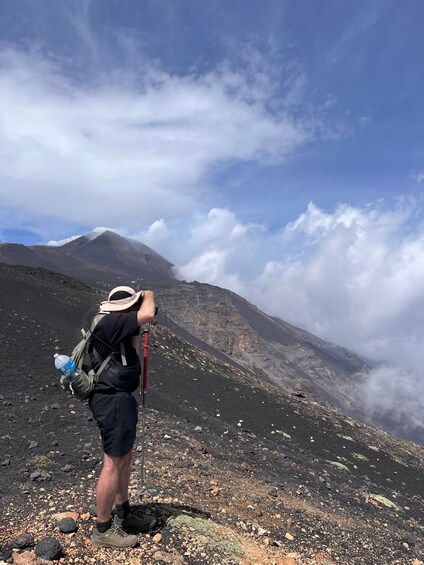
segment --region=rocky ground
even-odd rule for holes
[[[99,292],[83,284],[45,270],[0,266],[0,306],[2,347],[0,351],[1,396],[0,445],[0,562],[31,563],[44,553],[45,538],[54,538],[60,547],[60,563],[197,564],[401,564],[421,564],[424,559],[424,448],[386,435],[325,409],[304,398],[290,396],[182,340],[160,321],[152,330],[146,417],[147,425],[145,459],[147,492],[140,498],[140,436],[138,440],[132,482],[132,501],[140,511],[147,509],[160,519],[160,530],[140,536],[140,546],[124,551],[95,549],[88,541],[95,522],[94,487],[102,463],[98,431],[86,405],[65,394],[58,384],[51,357],[56,350],[68,352],[76,340],[85,312],[100,300]],[[61,533],[58,524],[66,511],[75,522],[76,532]]]

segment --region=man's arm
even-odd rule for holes
[[[137,325],[141,326],[153,320],[155,315],[155,304],[153,291],[149,290],[145,290],[143,293],[143,299],[139,309],[137,313]]]

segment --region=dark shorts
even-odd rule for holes
[[[90,399],[89,405],[95,419],[100,430],[104,452],[111,456],[122,456],[129,452],[133,446],[135,440],[138,417],[138,407],[137,402],[131,394],[126,392],[118,392],[110,394],[95,392]]]

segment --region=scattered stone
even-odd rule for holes
[[[202,432],[202,427],[200,426],[196,426],[194,430],[194,431],[198,433]]]
[[[26,551],[22,553],[14,553],[13,556],[13,563],[16,565],[35,565],[37,562],[37,558],[34,552],[30,551]]]
[[[67,512],[57,513],[51,516],[52,520],[58,522],[66,518],[71,518],[75,520],[77,520],[79,515],[77,512],[69,511]]]
[[[35,549],[35,553],[37,556],[49,561],[59,559],[63,555],[63,551],[61,546],[59,542],[56,538],[50,537],[46,537],[38,543]]]
[[[56,403],[53,404],[49,407],[54,410],[58,410],[60,409],[60,405]]]
[[[2,565],[6,563],[9,558],[10,560],[10,558],[12,554],[12,548],[9,546],[8,546],[1,549],[0,550],[0,564]]]
[[[405,533],[402,537],[402,541],[407,543],[408,545],[413,547],[416,543],[416,539],[414,535],[409,533]]]
[[[11,460],[8,458],[4,459],[0,464],[0,466],[7,466],[11,464]]]
[[[258,527],[257,534],[259,536],[264,536],[267,532],[267,530],[261,527],[259,529]]]
[[[30,534],[22,534],[14,539],[9,546],[13,549],[19,549],[19,550],[31,547],[34,547],[35,543],[34,542],[34,537]]]
[[[283,547],[283,543],[281,541],[277,540],[273,540],[271,543],[272,546],[278,547],[280,547],[278,548]]]
[[[66,473],[72,471],[74,467],[70,464],[68,464],[62,467],[61,468],[62,471]]]
[[[160,543],[162,541],[163,537],[161,533],[158,533],[154,535],[152,539],[154,543]]]
[[[70,517],[68,517],[61,519],[57,524],[57,526],[62,533],[71,533],[77,531],[78,527],[74,519]]]
[[[31,449],[30,450],[35,448],[39,446],[39,443],[36,441],[31,441],[29,445],[29,448],[27,449]]]
[[[250,470],[250,465],[248,463],[244,462],[241,465],[241,469],[247,472],[248,471]]]
[[[186,562],[182,555],[175,552],[170,553],[166,553],[158,550],[153,553],[152,557],[155,561],[163,563],[169,563],[173,565],[184,565]],[[134,565],[138,565],[141,563],[138,559]]]
[[[51,479],[51,474],[48,472],[43,470],[37,469],[35,471],[30,474],[30,479],[37,482],[50,481]]]
[[[296,565],[297,561],[297,559],[292,557],[288,557],[286,556],[283,560],[278,562],[278,565]]]
[[[287,540],[292,541],[294,540],[294,536],[288,532],[286,532],[285,537]]]
[[[272,487],[268,489],[268,494],[273,497],[277,497],[278,495],[278,489],[276,487]]]
[[[82,513],[80,517],[82,521],[88,521],[91,517],[91,516],[90,512]]]

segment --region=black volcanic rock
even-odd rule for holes
[[[24,533],[16,538],[11,542],[10,547],[13,549],[17,549],[21,550],[27,548],[32,547],[35,545],[34,541],[34,537],[30,534],[26,534]]]
[[[72,533],[77,531],[78,527],[74,519],[70,517],[68,517],[60,520],[57,524],[57,526],[62,533]]]
[[[51,537],[47,537],[40,541],[37,545],[35,549],[35,554],[39,557],[45,560],[49,561],[54,560],[58,560],[63,554],[63,550],[59,542],[56,538]]]
[[[10,453],[10,465],[1,468],[0,493],[3,511],[0,526],[0,553],[9,555],[4,549],[22,532],[31,533],[37,541],[54,531],[58,519],[54,513],[72,512],[79,528],[71,537],[58,534],[69,561],[105,564],[118,560],[152,565],[171,556],[175,563],[279,563],[290,553],[298,556],[287,558],[310,565],[319,562],[347,563],[409,563],[420,559],[424,529],[424,494],[422,488],[424,448],[377,431],[309,401],[286,394],[279,388],[211,354],[212,348],[188,342],[161,321],[152,327],[147,396],[145,456],[147,492],[141,501],[137,494],[140,482],[140,436],[137,440],[131,484],[131,500],[139,513],[148,511],[163,521],[161,546],[145,535],[139,547],[126,551],[96,550],[87,544],[94,524],[91,518],[101,455],[99,432],[85,403],[77,402],[60,388],[51,357],[57,346],[66,353],[76,341],[86,311],[100,299],[99,291],[71,278],[40,269],[0,265],[0,301],[2,342],[8,344],[0,350],[0,381],[3,400],[14,405],[3,410],[0,426],[0,460]],[[50,481],[31,481],[30,474],[35,465],[52,476]],[[28,453],[28,443],[36,439],[40,448]],[[43,406],[55,404],[59,409],[40,412]],[[74,466],[70,474],[60,470],[66,465]]]

